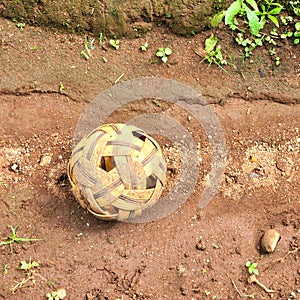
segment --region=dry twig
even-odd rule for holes
[[[254,298],[255,296],[255,294],[249,294],[251,295],[244,294],[238,289],[235,283],[231,277],[230,279],[232,284],[237,292],[241,298]]]

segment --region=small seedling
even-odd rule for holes
[[[57,296],[57,292],[55,291],[50,292],[52,293],[47,293],[46,296],[48,300],[59,300],[61,299]]]
[[[65,298],[66,296],[66,290],[63,288],[61,288],[56,291],[52,291],[51,293],[47,293],[46,296],[48,300],[60,300]]]
[[[215,249],[219,249],[220,248],[219,245],[215,244],[217,243],[212,243],[213,248]]]
[[[283,33],[279,36],[283,39],[286,39],[292,37],[293,36],[293,32],[290,31],[288,32]]]
[[[85,47],[87,51],[91,51],[94,50],[95,46],[94,45],[95,40],[93,39],[89,40],[87,36],[86,36],[84,40]]]
[[[91,51],[94,50],[95,46],[94,45],[95,40],[93,39],[89,40],[87,36],[86,36],[84,40],[85,49],[81,51],[81,55],[82,55],[84,59],[88,60],[89,59],[91,55]]]
[[[300,40],[300,22],[297,22],[295,25],[296,32],[295,30],[294,35],[295,40],[294,38],[294,44],[297,45],[299,44]]]
[[[63,91],[65,88],[63,84],[63,83],[60,82],[59,87],[59,91],[60,93],[63,92]]]
[[[20,262],[20,269],[26,271],[30,271],[30,269],[34,268],[38,268],[40,267],[39,263],[35,261],[31,261],[31,260],[30,258],[29,262],[27,262],[24,260]]]
[[[248,269],[249,274],[252,274],[259,275],[259,272],[257,268],[258,264],[259,263],[252,263],[249,261],[247,261],[246,264],[245,264]]]
[[[0,185],[4,186],[7,190],[8,187],[8,184],[7,184],[0,180]]]
[[[37,46],[30,46],[30,48],[29,46],[30,50],[34,50],[34,51],[38,49]]]
[[[172,53],[172,49],[168,48],[158,48],[157,53],[156,51],[156,56],[160,58],[161,58],[162,62],[166,63],[168,60],[168,55],[169,57]]]
[[[292,291],[290,294],[289,299],[297,299],[296,293]]]
[[[84,59],[88,60],[89,58],[89,56],[85,50],[83,50],[81,51],[81,55],[82,55]]]
[[[218,40],[218,38],[214,36],[213,32],[210,37],[205,40],[205,55],[203,59],[200,63],[201,63],[205,60],[207,60],[209,63],[210,66],[213,62],[214,63],[219,66],[222,70],[226,72],[224,68],[220,65],[226,65],[227,63],[227,61],[223,58],[223,54],[222,54],[220,45],[217,46]]]
[[[5,277],[8,273],[8,264],[5,264],[3,267],[3,274]]]
[[[99,40],[100,44],[103,44],[104,40],[104,36],[101,32],[99,35]]]
[[[293,21],[293,17],[289,16],[280,16],[280,19],[283,25],[287,26],[289,23]]]
[[[117,39],[110,39],[109,44],[114,48],[117,50],[119,49],[120,45],[120,41]]]
[[[146,41],[141,47],[141,48],[142,51],[146,51],[148,47],[148,43]]]
[[[255,48],[262,45],[263,36],[259,35],[257,37],[253,38],[245,38],[243,33],[238,33],[235,39],[238,44],[244,47],[244,56],[245,58],[249,58]]]
[[[12,232],[10,236],[9,237],[8,236],[6,241],[2,241],[0,242],[0,246],[5,245],[9,245],[10,247],[11,252],[13,252],[12,244],[15,242],[16,243],[20,243],[18,244],[25,242],[39,241],[42,239],[32,238],[24,238],[18,237],[16,231],[18,227],[19,226],[11,227],[13,226],[8,226],[10,227]]]
[[[276,50],[277,49],[273,48],[269,50],[270,55],[272,56],[276,55]]]
[[[21,30],[19,31],[23,31],[24,27],[25,27],[25,23],[20,22],[15,25]]]
[[[205,275],[207,271],[205,270],[207,269],[202,269],[201,272],[202,275]]]

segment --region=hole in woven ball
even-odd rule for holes
[[[113,160],[114,159],[110,156],[103,156],[102,158],[101,156],[100,167],[100,168],[108,172],[114,168],[115,166]]]
[[[157,178],[155,176],[151,175],[147,178],[146,184],[146,188],[148,189],[155,188],[157,182]]]
[[[132,134],[133,136],[138,138],[144,142],[145,142],[146,138],[147,137],[138,132],[134,131],[132,131]]]

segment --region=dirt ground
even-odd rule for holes
[[[239,50],[232,42],[230,35],[224,31],[223,41],[231,46],[223,51],[233,54],[235,67],[227,67],[228,75],[216,66],[199,65],[200,59],[194,51],[211,32],[207,32],[188,39],[173,36],[159,28],[138,39],[121,41],[119,51],[98,43],[87,61],[79,54],[84,47],[83,37],[43,30],[26,26],[22,32],[11,22],[0,19],[1,54],[0,119],[0,236],[3,243],[12,233],[10,226],[17,227],[17,237],[40,239],[35,241],[0,246],[1,262],[0,299],[47,299],[46,294],[61,288],[66,290],[66,299],[124,299],[235,299],[244,298],[267,299],[300,299],[300,150],[300,54],[299,48],[286,44],[279,49],[285,57],[277,68],[263,50],[253,58],[253,64],[241,62]],[[226,137],[227,161],[224,179],[218,192],[208,206],[201,210],[197,205],[207,178],[205,170],[201,169],[198,183],[194,193],[176,212],[158,221],[140,224],[100,221],[83,210],[72,196],[66,174],[66,167],[72,150],[75,127],[83,111],[98,93],[114,84],[141,76],[156,76],[170,78],[186,84],[201,92],[217,115]],[[265,230],[275,227],[282,235],[274,253],[266,254],[261,251],[260,240]],[[257,284],[248,284],[249,273],[245,265],[247,261],[258,263],[259,280],[273,291],[268,293]],[[162,64],[154,54],[159,46],[174,49],[168,63]],[[38,262],[40,266],[25,270],[20,269],[20,261]],[[184,125],[189,126],[185,112],[175,108],[171,113],[180,117]],[[204,134],[200,127],[192,129],[195,140]],[[116,121],[127,120],[130,110],[116,116]],[[147,40],[150,45],[145,54],[138,49]],[[147,109],[157,111],[157,105],[150,100]],[[199,149],[205,152],[205,138]],[[203,152],[204,165],[210,160]]]

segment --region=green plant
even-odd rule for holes
[[[284,10],[289,12],[294,11],[295,15],[300,14],[300,10],[294,9],[300,7],[300,0],[287,1],[271,0],[262,0],[258,1],[254,0],[234,0],[228,8],[217,13],[211,20],[211,26],[216,27],[224,18],[225,25],[227,25],[233,30],[239,31],[238,32],[235,37],[235,41],[244,48],[244,58],[250,57],[254,49],[262,45],[274,47],[278,45],[276,39],[280,38],[282,39],[293,38],[295,46],[300,43],[300,30],[297,29],[300,25],[295,24],[295,31],[289,30],[282,33],[281,27],[290,25],[291,26],[294,19],[289,15],[280,15]],[[277,27],[272,29],[269,33],[264,32],[265,26],[269,21]],[[280,58],[276,57],[274,60],[276,65],[280,65]],[[281,29],[279,34],[277,29]],[[272,53],[271,49],[268,53]]]
[[[248,269],[249,274],[252,274],[259,275],[259,272],[257,268],[258,267],[258,263],[252,263],[249,261],[247,261],[246,264],[245,264]]]
[[[0,180],[0,185],[4,186],[7,190],[8,187],[8,184],[3,182],[3,181]]]
[[[294,35],[295,40],[294,38],[294,44],[297,45],[299,44],[300,40],[300,22],[297,22],[295,25],[296,32],[295,30]]]
[[[160,58],[161,58],[162,62],[166,63],[168,60],[168,55],[169,57],[172,53],[172,49],[170,48],[161,48],[163,47],[159,48],[158,49],[156,53],[156,56]]]
[[[66,293],[65,289],[61,288],[56,291],[52,291],[51,293],[47,293],[46,296],[48,300],[57,300],[64,299],[66,297]]]
[[[9,226],[11,230],[12,231],[10,236],[9,237],[8,236],[6,241],[2,241],[0,242],[0,246],[5,245],[9,245],[10,247],[11,253],[13,250],[12,245],[15,241],[15,243],[19,243],[37,241],[41,240],[42,239],[32,238],[24,238],[18,237],[16,231],[18,227],[19,226],[11,227],[13,226]]]
[[[289,299],[297,299],[296,293],[293,291],[290,293]]]
[[[214,27],[220,23],[225,16],[225,25],[229,25],[234,31],[238,27],[239,23],[236,16],[246,16],[247,23],[249,27],[251,34],[255,36],[259,34],[260,30],[265,27],[267,17],[270,20],[279,28],[279,24],[277,16],[283,8],[282,5],[272,0],[264,0],[260,6],[261,10],[260,12],[258,5],[255,0],[235,0],[229,7],[226,11],[223,11],[218,14],[212,19],[211,23]]]
[[[88,40],[90,39],[86,36],[85,35],[84,41],[85,49],[81,51],[81,55],[82,55],[84,59],[88,60],[89,59],[91,55],[91,51],[94,50],[95,46],[94,44],[95,40],[95,39]]]
[[[22,22],[19,22],[15,25],[21,30],[19,31],[23,31],[24,28],[26,24]]]
[[[221,51],[221,47],[219,44],[217,47],[218,39],[218,38],[214,36],[213,32],[210,37],[205,40],[205,55],[201,62],[200,63],[205,60],[207,60],[210,66],[213,63],[217,64],[220,68],[226,72],[222,66],[220,65],[225,65],[228,63],[227,62],[223,57],[223,55]]]
[[[230,25],[230,26],[234,31],[238,26],[238,22],[235,16],[242,15],[242,16],[246,15],[247,20],[250,30],[250,31],[253,35],[257,35],[264,25],[265,24],[261,23],[256,13],[260,11],[259,10],[255,0],[246,0],[245,2],[242,0],[235,0],[229,7],[226,11],[224,17],[225,15],[225,25]]]
[[[27,262],[24,260],[20,262],[20,269],[26,271],[30,271],[30,269],[34,268],[38,268],[40,267],[39,263],[35,261],[31,261],[31,260],[30,258],[29,262]]]
[[[63,91],[65,88],[62,82],[60,82],[59,87],[59,91],[60,93],[63,92]]]
[[[104,41],[104,34],[103,36],[102,31],[99,35],[99,41],[101,45]]]
[[[260,35],[254,38],[253,37],[249,37],[245,38],[244,34],[240,32],[241,33],[238,33],[236,38],[235,39],[236,42],[240,45],[244,47],[244,55],[247,59],[252,53],[252,52],[256,47],[261,46],[262,46],[263,43],[262,42],[263,37]]]
[[[263,0],[266,2],[261,4],[261,13],[259,10],[256,14],[259,16],[261,16],[260,21],[261,23],[262,21],[263,25],[266,23],[266,18],[267,18],[271,21],[278,27],[279,27],[279,22],[277,17],[280,13],[283,8],[283,6],[273,0]]]
[[[118,39],[110,39],[109,44],[114,48],[117,50],[119,49],[120,45],[119,46],[120,42]]]
[[[217,243],[212,243],[212,247],[215,249],[219,249],[220,248],[219,245],[215,244]]]
[[[46,296],[48,300],[59,300],[61,299],[57,296],[57,292],[55,291],[50,292],[52,293],[47,293]]]
[[[3,269],[3,274],[5,277],[8,273],[8,264],[4,264]]]
[[[288,2],[296,16],[300,16],[300,1],[298,0],[292,0],[294,1],[290,1]]]
[[[289,16],[282,16],[281,14],[280,19],[282,24],[286,26],[291,22],[293,21],[293,17]]]
[[[270,49],[269,53],[271,57],[274,57],[276,67],[277,66],[280,64],[280,57],[276,56],[276,50],[277,49],[273,48],[271,49]]]
[[[141,49],[142,51],[146,51],[148,47],[148,43],[146,41],[142,46],[141,44]]]

